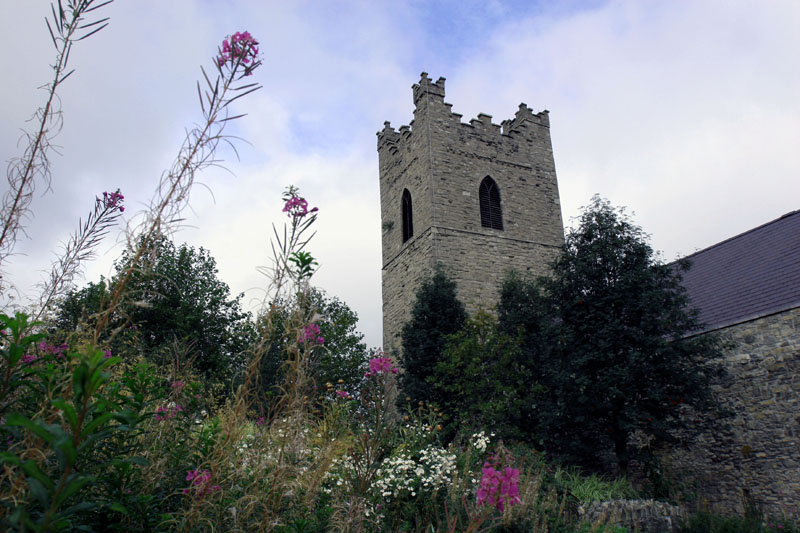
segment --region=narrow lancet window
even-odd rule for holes
[[[503,230],[502,214],[499,188],[495,182],[491,177],[487,176],[482,181],[479,188],[479,198],[481,222],[482,227]]]
[[[410,192],[405,188],[402,195],[402,238],[404,243],[413,236],[413,225],[412,202]]]

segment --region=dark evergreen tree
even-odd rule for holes
[[[404,395],[410,397],[413,402],[424,401],[440,402],[441,398],[436,395],[432,385],[436,364],[441,360],[447,341],[447,337],[461,330],[467,318],[467,314],[463,303],[457,299],[455,282],[449,278],[441,266],[437,266],[432,276],[423,281],[416,295],[416,300],[411,311],[411,319],[403,327],[401,332],[402,346],[402,354],[401,359],[403,372],[399,381]]]
[[[710,335],[691,335],[701,329],[697,312],[690,309],[687,294],[681,283],[681,273],[690,266],[686,263],[669,265],[659,262],[642,230],[606,201],[596,197],[580,218],[579,226],[568,233],[563,255],[553,264],[553,277],[525,283],[518,278],[507,282],[500,307],[500,317],[504,330],[521,328],[527,332],[523,347],[540,368],[536,376],[549,391],[542,397],[539,433],[548,449],[589,466],[601,466],[604,454],[612,453],[621,471],[625,471],[629,461],[641,452],[629,446],[631,436],[639,430],[656,444],[675,440],[675,430],[685,426],[684,408],[707,411],[716,407],[709,383],[720,366],[713,364],[723,349],[719,339]]]

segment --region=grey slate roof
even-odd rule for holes
[[[699,308],[701,321],[705,324],[704,330],[713,330],[792,308],[800,307],[800,209],[688,256],[692,264],[690,270],[684,273],[683,285],[687,289],[693,306]]]

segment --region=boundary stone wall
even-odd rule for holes
[[[689,449],[674,449],[665,457],[666,465],[698,496],[700,505],[722,514],[744,514],[746,504],[754,504],[769,516],[800,519],[800,306],[788,310],[721,329],[717,333],[735,343],[735,349],[726,359],[725,364],[728,374],[715,388],[725,406],[732,411],[733,416],[716,422],[712,427],[690,443]]]
[[[600,524],[624,527],[631,531],[638,531],[650,533],[670,533],[678,531],[682,523],[688,518],[688,514],[679,507],[662,502],[651,500],[612,500],[581,505],[578,510],[580,520],[595,524]]]

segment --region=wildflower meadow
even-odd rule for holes
[[[314,297],[313,277],[318,265],[313,252],[314,225],[324,224],[324,213],[290,184],[282,198],[285,226],[274,230],[271,266],[265,270],[265,298],[256,314],[241,320],[240,346],[202,367],[191,342],[154,353],[142,343],[151,332],[131,318],[144,297],[133,290],[135,279],[152,272],[184,211],[199,172],[218,161],[215,152],[221,142],[236,143],[224,133],[227,123],[242,119],[248,95],[258,90],[263,58],[257,36],[241,30],[209,46],[209,60],[198,76],[198,124],[188,129],[171,166],[153,180],[153,199],[143,214],[127,220],[124,190],[98,191],[89,215],[78,226],[30,308],[4,310],[0,322],[0,531],[199,531],[362,532],[590,531],[613,530],[610,526],[582,524],[577,512],[579,501],[553,465],[528,444],[504,442],[487,428],[467,428],[445,436],[446,414],[436,404],[408,399],[397,384],[401,371],[393,354],[364,350],[356,360],[357,374],[328,375],[327,382],[320,381],[321,360],[343,361]],[[35,113],[36,128],[25,137],[20,156],[11,163],[0,215],[0,268],[9,264],[37,190],[59,177],[51,174],[52,122],[60,119],[58,89],[69,80],[69,59],[110,23],[102,10],[111,1],[67,0],[56,2],[47,22],[57,54],[45,104]],[[124,233],[128,245],[115,277],[93,286],[94,307],[77,307],[69,327],[64,326],[65,305],[94,249],[111,233]],[[632,495],[628,485],[607,497]],[[3,278],[0,290],[11,291],[13,281]],[[274,366],[264,366],[276,352],[280,358]],[[214,370],[224,363],[225,379]]]

